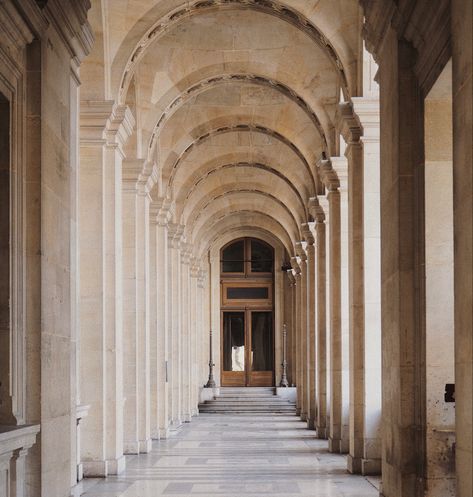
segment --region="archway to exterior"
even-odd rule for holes
[[[274,296],[274,249],[264,241],[253,238],[242,238],[231,242],[222,248],[220,269],[221,281],[221,374],[222,386],[273,386],[275,377]]]

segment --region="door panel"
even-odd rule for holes
[[[222,340],[222,386],[273,386],[274,378],[274,342],[273,315],[272,311],[258,311],[246,310],[244,311],[223,311],[222,316],[223,327]]]
[[[254,386],[272,386],[274,373],[274,344],[273,315],[272,311],[248,311],[249,315],[249,341],[251,344],[251,351],[249,365],[249,385]]]
[[[234,311],[230,312],[223,312],[223,325],[222,358],[223,369],[222,372],[222,385],[229,386],[246,386],[246,380],[246,320],[244,311]]]

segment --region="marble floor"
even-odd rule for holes
[[[187,424],[172,438],[154,443],[152,453],[127,457],[127,471],[120,476],[97,480],[84,480],[77,495],[85,497],[155,497],[162,496],[185,497],[189,496],[214,497],[304,497],[374,497],[379,495],[375,481],[347,474],[345,457],[328,453],[327,442],[314,439],[314,432],[306,430],[304,423],[294,416],[244,416],[209,414],[200,416]]]

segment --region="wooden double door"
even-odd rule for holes
[[[222,310],[222,358],[222,386],[274,386],[274,319],[272,310],[264,309],[246,308],[242,309]]]

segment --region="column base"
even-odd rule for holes
[[[136,441],[124,441],[124,454],[129,455],[136,455],[140,453],[140,443],[137,439]]]
[[[161,439],[165,439],[169,438],[170,432],[169,427],[164,427],[166,428],[160,428],[159,431],[159,438]]]
[[[173,420],[170,425],[169,430],[170,430],[170,434],[172,435],[178,432],[182,427],[182,420],[180,419],[176,420]]]
[[[381,475],[381,465],[382,467],[381,459],[362,459],[361,464],[361,474],[364,476],[377,476]]]
[[[192,414],[188,413],[184,414],[183,414],[182,418],[182,422],[185,423],[190,423],[192,418]]]
[[[308,421],[308,417],[307,413],[303,412],[300,415],[302,421]]]
[[[83,476],[87,478],[96,477],[105,477],[111,475],[117,475],[121,473],[125,470],[126,466],[126,458],[122,456],[116,459],[96,461],[84,461],[81,463],[83,471]]]
[[[296,415],[299,416],[301,415],[301,409],[300,407],[296,407]]]
[[[147,453],[151,452],[152,448],[152,439],[150,438],[151,439],[141,440],[139,442],[139,453]]]
[[[370,459],[356,458],[348,454],[347,459],[347,468],[350,473],[355,474],[360,474],[364,476],[377,476],[381,474],[381,459]]]
[[[326,427],[316,426],[316,436],[318,439],[322,439],[326,440],[327,438],[327,431]]]
[[[341,440],[339,439],[329,437],[328,441],[329,443],[329,452],[332,453],[341,453]]]
[[[310,418],[307,421],[307,429],[311,430],[315,430],[316,429],[315,420],[316,419]]]

